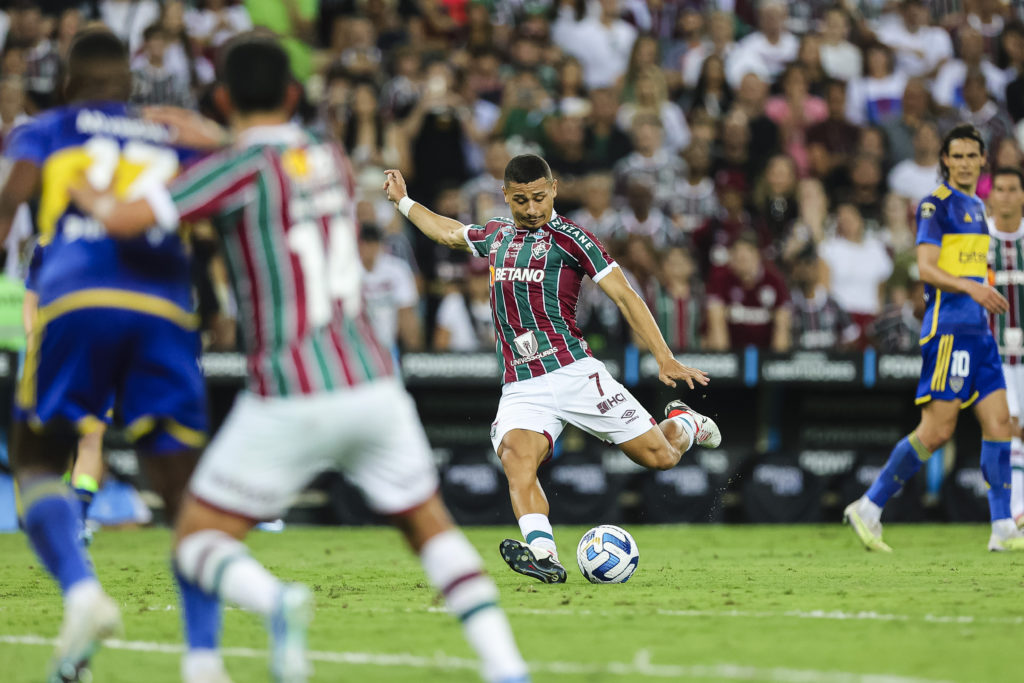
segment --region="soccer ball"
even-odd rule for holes
[[[600,525],[586,532],[579,543],[577,550],[577,559],[580,572],[592,583],[624,583],[633,575],[638,565],[639,555],[636,543],[630,534],[622,528],[611,525]]]

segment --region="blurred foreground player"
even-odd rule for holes
[[[16,399],[12,462],[21,492],[24,528],[41,562],[60,583],[66,606],[49,681],[79,681],[98,642],[118,629],[120,619],[116,605],[102,591],[79,538],[81,505],[62,478],[80,436],[99,433],[113,397],[118,395],[129,434],[135,435],[145,475],[163,498],[170,521],[176,516],[181,496],[205,439],[206,417],[204,383],[196,361],[199,347],[185,247],[176,234],[156,231],[124,243],[108,238],[99,224],[70,205],[69,188],[83,176],[98,187],[113,186],[121,196],[136,197],[171,180],[185,153],[169,148],[170,130],[138,119],[126,102],[132,86],[126,47],[105,28],[80,32],[70,47],[63,95],[69,105],[44,113],[14,131],[5,151],[15,165],[0,194],[0,240],[7,234],[15,207],[39,194],[37,224],[46,255],[35,276],[38,306]],[[200,594],[202,606],[217,614],[217,605]],[[192,609],[186,597],[184,611]]]
[[[1011,458],[1012,481],[1011,512],[1018,527],[1024,524],[1024,448],[1021,441],[1021,420],[1024,415],[1024,310],[1024,215],[1024,173],[1018,168],[1005,167],[996,170],[992,175],[992,188],[988,197],[990,214],[988,224],[992,242],[990,263],[994,288],[1008,300],[1009,308],[1005,315],[990,315],[990,323],[1000,351],[1007,388],[1007,398],[1012,427]]]
[[[919,426],[895,446],[886,464],[865,495],[845,508],[844,517],[867,550],[892,551],[882,539],[881,510],[885,504],[918,470],[931,455],[952,437],[960,411],[972,405],[982,428],[981,469],[988,485],[992,530],[988,545],[990,551],[1024,550],[1024,536],[1016,528],[1010,514],[1010,469],[1011,429],[1003,374],[997,345],[988,325],[988,314],[1005,314],[1008,301],[987,283],[990,238],[983,204],[975,194],[977,182],[985,163],[985,146],[979,131],[967,123],[953,128],[944,138],[940,165],[945,182],[919,204],[917,215],[917,261],[921,280],[926,283],[927,309],[922,324],[920,344],[924,363],[915,401],[922,406]]]
[[[155,221],[167,232],[176,231],[179,221],[210,217],[219,232],[233,277],[249,354],[250,388],[238,400],[198,466],[177,528],[176,569],[207,591],[264,616],[272,639],[271,671],[276,681],[298,683],[308,678],[304,637],[312,611],[309,589],[298,584],[284,585],[251,556],[241,541],[257,521],[282,516],[296,494],[320,471],[337,467],[362,489],[374,511],[391,517],[417,553],[432,584],[444,594],[450,611],[461,620],[468,640],[480,656],[487,681],[524,682],[529,678],[491,579],[484,575],[479,555],[452,522],[437,492],[438,480],[413,402],[394,376],[390,357],[376,340],[362,306],[352,173],[341,149],[288,122],[299,92],[291,83],[287,55],[273,39],[245,35],[229,46],[224,56],[218,101],[231,115],[236,144],[196,164],[167,188],[132,203],[119,203],[84,186],[75,199],[106,226],[109,233],[130,240]]]
[[[468,226],[435,213],[409,198],[401,172],[387,170],[384,188],[389,200],[430,239],[449,247],[489,259],[493,321],[504,368],[502,395],[490,437],[507,476],[513,508],[526,544],[507,538],[498,548],[512,570],[547,583],[563,583],[567,574],[559,561],[549,518],[549,504],[537,478],[538,467],[550,457],[555,442],[567,422],[605,441],[617,444],[630,459],[646,468],[672,469],[692,444],[715,448],[722,439],[716,423],[677,400],[665,407],[666,420],[658,424],[645,408],[593,357],[575,322],[582,279],[588,275],[616,303],[629,325],[655,355],[662,383],[675,387],[675,380],[706,385],[709,379],[702,371],[684,366],[675,359],[650,312],[595,236],[553,211],[558,184],[545,160],[529,153],[514,158],[505,166],[503,192],[513,218],[494,218],[482,226]]]

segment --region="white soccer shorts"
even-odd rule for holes
[[[643,435],[656,424],[650,414],[628,390],[609,374],[603,363],[588,357],[538,377],[507,383],[503,387],[496,418],[492,424],[490,433],[493,446],[496,452],[505,434],[512,429],[523,429],[544,434],[552,446],[567,422],[607,442],[619,444]]]
[[[1009,411],[1011,417],[1020,419],[1024,412],[1024,379],[1024,364],[1020,364],[1012,365],[1004,363],[1002,366],[1007,389],[1007,400]]]
[[[307,396],[261,397],[245,391],[241,394],[201,460],[190,483],[190,491],[201,503],[255,520],[275,519],[283,515],[299,492],[320,472],[335,468],[361,489],[371,510],[386,515],[402,513],[423,503],[437,491],[439,483],[428,443],[412,399],[396,379],[387,379],[344,390]]]

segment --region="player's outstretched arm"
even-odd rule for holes
[[[152,106],[143,108],[143,117],[148,120],[163,124],[170,128],[175,136],[173,142],[178,145],[199,150],[213,150],[230,144],[231,137],[228,131],[221,125],[193,111],[176,107],[164,106]]]
[[[157,222],[153,209],[147,199],[141,199],[130,202],[120,202],[111,194],[98,191],[83,179],[83,182],[69,188],[70,195],[75,204],[84,212],[103,224],[108,234],[116,238],[128,238],[143,234]]]
[[[470,247],[464,236],[466,227],[459,221],[442,216],[431,211],[421,204],[413,201],[408,197],[405,181],[400,171],[391,169],[385,171],[386,180],[383,187],[388,199],[422,232],[433,241],[456,250],[469,251]]]
[[[938,266],[941,247],[935,244],[927,243],[920,243],[917,248],[917,260],[920,278],[924,282],[946,292],[968,294],[976,302],[992,314],[1001,314],[1006,312],[1009,306],[1007,300],[992,287],[982,283],[962,277],[954,276]]]
[[[685,366],[677,361],[665,341],[647,305],[629,284],[625,277],[618,268],[614,268],[597,283],[603,291],[616,303],[631,328],[651,351],[659,365],[659,380],[668,386],[676,387],[676,380],[682,380],[693,390],[695,381],[701,385],[707,385],[709,381],[708,375],[703,371]]]

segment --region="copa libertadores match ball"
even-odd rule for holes
[[[592,583],[624,583],[633,575],[637,568],[639,559],[639,552],[636,542],[626,530],[613,525],[601,525],[593,528],[584,534],[577,548],[577,559],[580,572]]]

